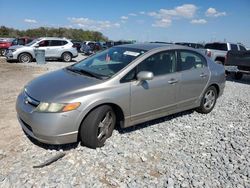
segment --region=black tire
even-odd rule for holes
[[[6,50],[7,49],[0,49],[0,56],[5,56]]]
[[[68,52],[64,52],[62,55],[62,60],[65,62],[71,62],[72,60],[72,54]]]
[[[89,147],[94,149],[98,147],[102,147],[107,139],[111,136],[116,122],[116,118],[115,114],[113,110],[110,106],[106,105],[105,105],[98,107],[90,112],[84,120],[81,125],[80,130],[80,137],[82,145]]]
[[[243,74],[239,72],[235,72],[237,73],[234,73],[234,77],[237,81],[238,80],[242,79],[243,75]]]
[[[201,100],[200,106],[195,110],[200,113],[206,114],[212,111],[216,103],[216,102],[218,96],[216,88],[214,86],[210,86],[205,92]]]
[[[32,60],[32,58],[30,54],[26,53],[23,53],[19,55],[18,59],[20,63],[30,63]]]

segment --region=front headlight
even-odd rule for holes
[[[42,102],[37,106],[36,111],[39,112],[64,112],[71,111],[77,109],[80,105],[81,103],[79,102],[63,104],[57,103],[48,103]]]
[[[9,49],[9,51],[14,52],[17,50],[15,49]]]

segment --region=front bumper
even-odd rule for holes
[[[18,96],[16,104],[16,108],[18,119],[24,131],[30,136],[36,139],[41,142],[49,144],[63,144],[76,142],[78,137],[78,131],[79,125],[77,125],[76,121],[79,115],[79,111],[73,111],[61,113],[41,113],[34,111],[36,107],[35,108],[33,104],[27,103],[26,97],[27,98],[26,94],[23,92]]]
[[[17,55],[11,51],[9,50],[8,49],[5,55],[6,59],[9,60],[17,60]]]

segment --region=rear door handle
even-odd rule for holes
[[[171,79],[167,82],[170,84],[174,84],[178,82],[178,80],[176,79]]]
[[[203,73],[199,76],[203,78],[207,77],[207,74]]]

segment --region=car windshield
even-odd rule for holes
[[[141,55],[145,53],[147,51],[138,49],[123,47],[113,47],[88,58],[80,62],[69,67],[69,71],[73,69],[78,71],[84,73],[88,72],[89,76],[90,74],[95,75],[99,75],[101,79],[102,78],[109,78],[111,77]]]
[[[27,44],[24,46],[30,46],[36,43],[39,39],[36,39]]]

